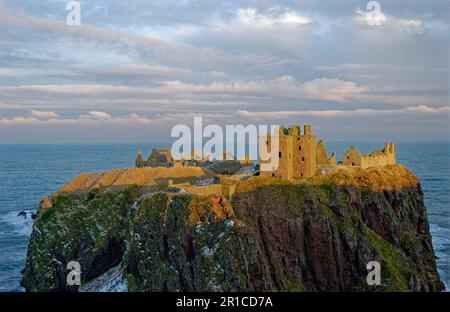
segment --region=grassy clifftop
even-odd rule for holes
[[[282,180],[270,177],[256,177],[240,184],[237,190],[241,192],[258,188],[269,185],[294,185],[298,184],[313,185],[321,185],[325,184],[340,185],[351,185],[363,189],[369,189],[377,192],[387,190],[392,190],[405,188],[418,185],[420,183],[417,177],[402,165],[396,164],[378,168],[371,168],[363,169],[356,167],[339,166],[319,168],[314,177],[291,180]]]
[[[266,177],[256,177],[241,184],[239,190],[253,189],[262,186],[272,184],[304,184],[317,185],[324,184],[347,185],[352,185],[363,188],[368,188],[375,191],[390,190],[407,187],[419,184],[419,180],[409,171],[401,165],[391,165],[381,168],[373,168],[363,169],[355,167],[338,166],[336,167],[326,167],[319,169],[314,177],[289,181]],[[172,179],[209,178],[215,175],[209,168],[191,167],[173,167],[167,168],[159,167],[157,168],[147,167],[145,168],[119,169],[101,173],[92,173],[82,174],[61,188],[60,192],[66,192],[85,191],[93,189],[99,189],[117,186],[128,186],[132,185],[141,186],[151,186],[156,185],[158,179]]]
[[[151,186],[156,184],[156,179],[165,179],[212,177],[213,173],[209,170],[205,168],[193,167],[171,167],[167,168],[163,167],[147,167],[143,168],[119,169],[103,173],[91,173],[83,174],[77,177],[71,182],[65,185],[59,192],[67,192],[84,191],[92,189],[98,189],[116,186],[128,186],[132,185],[141,186]]]

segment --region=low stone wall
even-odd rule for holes
[[[361,168],[378,167],[383,167],[390,164],[395,164],[391,162],[390,161],[388,156],[384,154],[379,154],[381,155],[372,155],[362,156],[361,159]]]
[[[216,194],[223,195],[222,190],[222,185],[218,184],[211,184],[213,185],[201,186],[191,186],[183,187],[187,192],[196,195],[202,196],[206,196]]]

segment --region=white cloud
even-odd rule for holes
[[[43,118],[47,119],[50,118],[56,118],[59,116],[53,111],[41,111],[32,109],[31,112],[32,116],[33,116],[40,119]]]
[[[15,117],[10,119],[6,118],[0,118],[0,126],[5,126],[24,125],[38,125],[43,123],[43,121],[34,117]]]
[[[343,102],[349,102],[351,97],[369,90],[367,87],[359,86],[355,83],[350,81],[345,81],[338,79],[325,77],[313,80],[303,83],[299,83],[296,79],[289,75],[285,75],[269,81],[239,81],[228,83],[213,83],[205,85],[199,85],[189,84],[178,81],[174,81],[163,83],[168,89],[179,92],[206,93],[240,93],[259,94],[262,96],[275,96],[279,98],[316,100],[320,101]]]
[[[357,16],[354,18],[360,23],[367,24],[368,26],[368,21],[375,23],[375,25],[379,26],[385,23],[386,23],[387,18],[381,9],[379,13],[373,12],[374,9],[367,10],[363,10],[357,9],[356,12]]]
[[[310,99],[323,100],[335,102],[347,102],[351,100],[352,96],[365,92],[369,91],[369,88],[364,86],[359,86],[355,83],[351,81],[344,81],[339,79],[322,78],[318,79],[315,79],[302,85],[301,88],[304,94]]]
[[[414,18],[403,18],[399,16],[385,14],[382,7],[380,12],[377,16],[378,21],[382,24],[375,27],[383,27],[389,29],[390,33],[389,35],[398,36],[408,36],[423,35],[427,33],[433,36],[443,37],[448,36],[448,24],[438,19],[429,19],[422,14],[417,15],[424,19]],[[369,26],[368,22],[372,17],[372,12],[360,9],[356,10],[356,16],[352,19],[356,24],[368,26],[373,28],[375,26]]]
[[[104,126],[109,124],[114,125],[139,126],[153,124],[158,124],[158,121],[133,113],[126,115],[116,116],[114,117],[106,112],[92,111],[87,114],[81,115],[77,118],[54,118],[44,119],[33,117],[22,116],[10,118],[0,118],[0,126],[34,125],[42,126],[49,125],[57,126],[80,125],[102,125]]]
[[[74,119],[68,118],[52,118],[44,120],[34,117],[21,116],[10,118],[0,118],[0,126],[29,125],[56,125],[60,126],[69,125],[106,125],[110,124],[121,125],[163,125],[169,123],[189,123],[196,116],[201,115],[205,122],[229,122],[230,118],[237,120],[245,120],[249,122],[257,120],[277,120],[281,119],[314,117],[317,118],[335,118],[348,117],[353,118],[382,115],[414,114],[419,117],[426,117],[430,115],[435,115],[442,116],[442,113],[450,113],[450,106],[445,106],[433,108],[425,105],[407,107],[400,109],[388,109],[380,110],[363,108],[351,110],[304,110],[282,111],[256,111],[238,110],[234,112],[222,113],[204,113],[200,114],[192,113],[174,113],[160,114],[151,119],[147,117],[132,113],[126,115],[114,116],[106,112],[92,111],[79,117]]]
[[[359,117],[381,115],[391,115],[420,113],[418,116],[427,117],[427,115],[432,114],[437,115],[444,112],[450,112],[450,106],[445,106],[436,108],[432,108],[424,105],[412,106],[400,109],[390,109],[386,110],[366,109],[344,110],[325,110],[317,111],[313,110],[305,111],[298,110],[294,111],[279,111],[257,112],[252,112],[241,110],[237,112],[237,116],[250,119],[264,119],[268,120],[275,119],[284,119],[292,117],[316,117],[323,118],[346,117]]]
[[[103,120],[108,120],[112,119],[112,116],[109,114],[104,112],[96,111],[92,111],[85,115],[81,116],[81,117],[86,119]]]
[[[411,112],[426,113],[449,113],[450,111],[450,107],[448,106],[439,107],[435,108],[424,105],[420,105],[418,106],[409,106],[405,108],[406,110]]]
[[[225,82],[215,82],[203,84],[190,83],[177,80],[173,81],[164,81],[143,86],[98,84],[36,85],[20,86],[0,86],[0,107],[2,98],[9,101],[8,105],[19,105],[31,107],[45,104],[49,107],[64,107],[69,103],[83,109],[94,106],[100,113],[93,112],[91,117],[99,119],[107,119],[111,117],[102,114],[103,108],[107,109],[112,107],[131,110],[142,109],[142,110],[191,108],[195,106],[210,107],[224,107],[228,105],[249,105],[257,108],[263,99],[278,104],[295,100],[299,107],[310,101],[334,104],[354,104],[365,105],[370,104],[404,106],[417,106],[426,103],[431,107],[439,106],[447,99],[445,94],[431,94],[435,89],[422,88],[415,86],[399,88],[391,85],[373,87],[342,79],[323,77],[304,82],[298,82],[293,76],[286,75],[270,80],[258,80],[250,81],[240,80]],[[52,118],[54,112],[37,113],[33,116]],[[407,95],[412,90],[415,95]]]
[[[237,27],[247,26],[255,28],[268,28],[276,26],[293,26],[306,24],[311,22],[308,18],[297,14],[296,12],[289,10],[285,10],[282,12],[277,12],[273,10],[273,9],[265,14],[259,12],[254,8],[248,8],[246,9],[238,9],[236,13],[236,18],[232,21]]]
[[[382,63],[378,64],[372,63],[341,63],[343,64],[327,65],[320,65],[315,67],[316,70],[336,73],[343,72],[363,72],[386,71],[407,71],[424,72],[431,71],[444,72],[448,71],[444,68],[440,67],[406,65],[390,64]]]

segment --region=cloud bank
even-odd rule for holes
[[[113,141],[117,138],[127,141],[136,141],[139,133],[149,133],[138,138],[147,141],[164,141],[170,136],[170,128],[177,123],[189,123],[194,116],[203,115],[205,120],[221,124],[231,120],[242,123],[299,123],[312,122],[321,135],[376,138],[411,138],[419,135],[426,139],[449,139],[448,121],[449,89],[448,1],[434,1],[433,5],[419,0],[403,0],[381,4],[383,23],[379,26],[368,26],[366,8],[358,1],[262,1],[216,2],[201,0],[194,3],[190,1],[82,1],[82,26],[67,26],[66,21],[65,1],[1,0],[0,9],[0,142],[27,142],[31,131],[44,140],[74,141],[91,129],[92,136],[83,136],[84,140]],[[367,129],[350,132],[350,127]]]

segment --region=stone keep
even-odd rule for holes
[[[302,177],[310,177],[315,174],[316,166],[316,139],[311,130],[311,125],[304,125],[304,130],[302,134],[300,126],[294,126],[287,128],[280,126],[278,133],[274,134],[278,136],[279,144],[279,151],[278,155],[279,159],[279,163],[278,168],[274,168],[270,171],[260,171],[261,176],[269,176],[287,179]],[[263,143],[270,149],[272,137],[272,133],[265,136],[260,136],[260,149]]]

